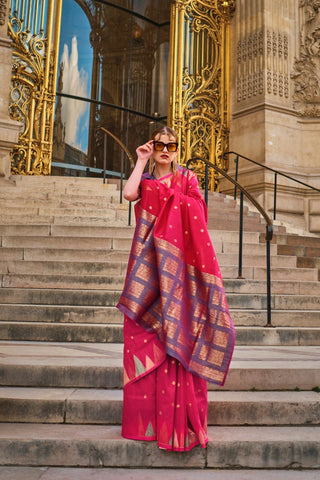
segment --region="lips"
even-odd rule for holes
[[[162,159],[166,159],[170,157],[166,154],[162,154],[161,157]]]

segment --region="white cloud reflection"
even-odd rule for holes
[[[71,53],[69,57],[69,52],[68,45],[64,43],[64,47],[61,62],[63,65],[63,85],[62,92],[68,94],[83,97],[87,97],[88,74],[82,67],[79,72],[78,59],[78,48],[76,35],[72,39]],[[80,129],[83,130],[80,126],[81,117],[86,113],[88,106],[86,102],[72,99],[62,98],[62,107],[61,112],[62,122],[65,127],[65,142],[81,150],[85,150],[81,145],[81,140]],[[87,139],[84,139],[84,143],[86,144]]]

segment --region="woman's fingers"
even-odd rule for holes
[[[151,140],[146,143],[138,147],[136,150],[138,156],[149,159],[152,153],[153,149],[153,141]]]

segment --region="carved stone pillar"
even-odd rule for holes
[[[314,186],[320,189],[320,0],[238,0],[231,28],[232,46],[230,149]],[[278,219],[284,218],[298,228],[308,228],[312,231],[320,231],[320,208],[317,217],[314,201],[319,205],[319,197],[306,189],[281,177],[278,177]],[[241,183],[262,202],[267,210],[271,213],[273,206],[273,174],[245,161],[241,161],[239,167]],[[224,183],[224,191],[230,188]],[[231,161],[230,170],[234,168]]]
[[[17,141],[20,128],[20,123],[13,121],[9,118],[8,110],[10,90],[11,80],[11,63],[12,55],[10,47],[11,41],[7,34],[7,24],[8,18],[9,0],[0,0],[0,76],[1,80],[0,85],[0,181],[9,177],[11,169],[10,156],[10,151],[11,149]]]

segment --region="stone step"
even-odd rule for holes
[[[112,249],[129,251],[132,243],[131,239],[106,237],[102,238],[80,237],[66,237],[60,236],[36,237],[29,236],[25,237],[15,236],[12,237],[2,236],[2,247],[7,249],[12,248],[24,248],[51,249],[64,250],[71,249],[74,251],[83,250],[88,250],[88,254],[92,251],[102,251]],[[284,260],[288,257],[278,257],[282,260]],[[289,257],[289,259],[295,259],[295,257]]]
[[[0,340],[28,341],[61,342],[81,342],[118,343],[123,341],[122,327],[122,323],[105,323],[101,324],[95,323],[80,323],[68,322],[52,323],[39,321],[35,322],[22,321],[24,322],[6,321],[0,320]],[[320,327],[309,328],[293,327],[252,327],[236,326],[236,331],[237,345],[263,345],[320,346]]]
[[[17,226],[9,227],[2,227],[2,231],[0,231],[2,247],[24,248],[38,246],[42,248],[46,246],[53,248],[74,248],[74,242],[77,241],[82,248],[96,249],[99,248],[111,248],[118,249],[117,244],[122,245],[118,248],[130,250],[132,239],[132,231],[119,228],[118,230],[107,227],[101,227],[102,233],[98,236],[75,236],[72,227],[60,227],[61,229],[65,228],[69,231],[63,231],[59,232],[59,226],[51,225],[36,226],[34,230],[21,224],[21,230]],[[235,259],[234,264],[238,264],[239,244],[214,239],[214,248],[216,253],[226,255],[233,255]],[[259,256],[263,258],[263,265],[266,261],[266,249],[265,245],[259,244],[245,243],[243,246],[243,253],[244,257]],[[285,263],[285,259],[292,262],[290,259],[295,259],[293,266],[295,266],[297,257],[293,255],[289,256],[279,257],[281,262]],[[270,245],[271,258],[277,256],[277,245]],[[79,229],[79,227],[74,228]]]
[[[0,225],[0,235],[25,237],[26,236],[60,236],[67,237],[69,236],[79,238],[79,237],[100,238],[110,237],[115,238],[121,237],[122,238],[131,238],[132,240],[134,229],[131,227],[124,226],[116,229],[113,227],[77,226],[67,225],[63,226],[54,224],[50,225],[42,225],[33,224],[29,225]]]
[[[26,208],[26,196],[28,200],[28,206],[36,207],[40,207],[58,208],[62,207],[71,208],[76,208],[81,205],[85,210],[91,207],[96,208],[97,204],[100,206],[113,200],[115,203],[120,204],[120,190],[110,189],[97,190],[97,194],[92,190],[85,192],[85,195],[81,195],[73,189],[68,189],[66,193],[44,193],[41,190],[37,196],[30,197],[27,192],[19,192],[19,194],[14,196],[14,205]],[[212,202],[208,209],[208,218],[215,218],[219,216],[221,207],[224,213],[238,221],[241,207],[222,200]],[[247,206],[243,208],[244,220],[250,219],[257,224],[260,222],[261,217],[259,213],[250,211]],[[1,207],[5,207],[12,208],[12,196],[5,192],[0,192]],[[128,204],[129,202],[122,198],[122,204]]]
[[[27,248],[23,249],[17,248],[2,248],[0,251],[0,262],[12,260],[24,260],[36,262],[41,261],[56,262],[54,261],[75,262],[82,262],[84,257],[88,263],[102,263],[111,259],[123,262],[128,262],[129,256],[128,251],[114,250],[102,250],[98,251],[84,250],[60,249],[49,249]],[[299,276],[299,281],[312,282],[318,281],[318,268],[295,268],[275,267],[273,266],[271,272],[272,281],[293,281]],[[246,266],[244,265],[242,269],[242,277],[247,279],[262,280],[266,280],[266,268],[262,266]],[[220,265],[223,278],[237,278],[238,274],[238,266],[228,266],[223,264],[224,261],[222,256]]]
[[[236,339],[237,345],[272,345],[310,346],[320,346],[320,327],[319,323],[317,327],[301,327],[297,326],[295,327],[291,326],[287,327],[252,327],[236,326]]]
[[[29,230],[27,236],[26,234],[28,229],[24,227],[21,231],[15,225],[15,229],[11,229],[11,233],[15,231],[15,235],[9,235],[10,228],[8,227],[2,231],[1,246],[4,248],[31,248],[70,249],[74,250],[75,244],[81,249],[96,250],[112,249],[125,250],[130,250],[132,240],[128,231],[124,231],[125,238],[121,238],[119,234],[114,236],[110,228],[108,237],[105,233],[99,237],[82,237],[67,235],[59,235],[54,229],[47,226],[36,226],[41,235],[33,236]],[[213,239],[215,250],[218,255],[218,259],[223,265],[238,265],[238,243],[224,242],[222,245],[222,240]],[[265,265],[266,261],[265,245],[245,244],[243,250],[243,265]],[[281,267],[295,267],[297,263],[297,256],[276,256],[276,245],[272,245],[271,265]]]
[[[58,305],[101,306],[110,306],[116,304],[120,295],[120,291],[94,291],[79,290],[49,289],[0,288],[0,302],[4,304],[6,303],[21,304]]]
[[[276,268],[284,268],[291,269],[297,267],[297,258],[293,256],[275,256],[271,255],[271,269]],[[244,253],[242,258],[243,266],[247,268],[250,267],[265,267],[266,263],[266,254],[258,254],[253,252],[250,254],[246,254]],[[222,253],[216,252],[217,260],[218,258],[219,265],[226,266],[238,265],[238,253]]]
[[[320,236],[302,235],[289,234],[285,234],[277,233],[275,236],[275,240],[278,245],[286,245],[295,247],[299,247],[304,249],[307,247],[312,247],[319,248],[320,242]]]
[[[109,191],[117,192],[118,188],[118,184],[107,181],[104,185],[102,178],[90,177],[58,177],[50,176],[44,181],[42,176],[34,182],[26,182],[27,178],[26,177],[24,182],[18,182],[14,176],[16,184],[12,189],[12,186],[2,186],[1,191],[2,198],[11,198],[17,196],[22,196],[27,199],[36,199],[40,197],[46,196],[47,199],[49,195],[51,195],[59,200],[59,196],[66,194],[71,196],[83,193],[83,196],[88,195],[97,197],[102,196]]]
[[[114,343],[118,343],[123,341],[122,328],[122,324],[102,324],[94,323],[90,324],[78,323],[52,323],[37,321],[39,322],[22,322],[0,321],[0,340],[28,341],[61,342]]]
[[[97,251],[93,250],[61,249],[54,249],[38,248],[35,244],[34,248],[4,248],[0,249],[0,260],[18,260],[43,261],[54,261],[75,262],[79,261],[83,263],[83,259],[86,259],[86,262],[95,262],[95,263],[108,261],[111,259],[121,262],[128,262],[129,256],[129,251],[109,250],[104,249]]]
[[[92,218],[105,220],[110,214],[109,209],[113,214],[115,209],[127,212],[128,208],[127,205],[121,205],[109,203],[106,204],[105,208],[89,207],[83,208],[77,208],[74,206],[60,206],[53,207],[43,204],[25,207],[26,203],[25,201],[23,206],[5,207],[5,215],[14,217],[18,214],[22,218],[27,215],[31,215],[35,217],[39,215],[40,218],[46,215],[56,218],[56,217],[85,218],[89,219]]]
[[[271,282],[276,281],[283,280],[294,281],[299,276],[299,280],[315,282],[318,281],[318,268],[298,268],[300,269],[292,268],[276,268],[272,267],[271,272]],[[266,279],[267,273],[267,269],[262,267],[254,267],[251,272],[249,267],[247,267],[247,271],[243,268],[243,276],[246,278],[251,278],[257,280],[261,280]],[[229,272],[227,268],[226,273],[229,278]],[[221,270],[222,274],[224,272]]]
[[[260,255],[266,257],[266,244],[252,243],[247,242],[243,244],[243,255]],[[237,254],[238,256],[239,250],[239,242],[233,242],[221,241],[222,247],[223,250],[218,250],[219,244],[214,246],[217,253],[221,252],[231,254]],[[274,244],[270,244],[270,250],[271,256],[277,255],[277,246]],[[293,253],[290,257],[294,257]]]
[[[69,225],[80,226],[87,226],[89,225],[101,227],[116,226],[119,224],[122,226],[127,226],[128,222],[128,210],[126,206],[120,207],[111,205],[102,217],[98,217],[94,215],[78,215],[76,216],[72,215],[68,216],[58,215],[50,215],[45,214],[39,215],[35,215],[27,214],[23,216],[17,213],[15,214],[0,213],[0,220],[2,224],[11,225],[23,225],[27,224],[42,225],[48,225],[53,224],[65,226]]]
[[[122,416],[122,404],[123,394],[122,390],[88,389],[73,389],[10,387],[0,387],[0,422],[44,423],[121,425]],[[225,426],[246,426],[315,425],[320,425],[320,395],[316,392],[246,392],[208,391],[208,425]]]
[[[71,290],[52,288],[8,288],[4,287],[0,289],[0,303],[5,304],[26,304],[49,305],[95,306],[111,306],[117,303],[121,294],[121,290]],[[316,297],[312,295],[272,295],[271,300],[271,307],[277,310],[315,310],[320,308],[320,297]],[[232,309],[266,309],[266,294],[241,294],[227,293],[228,306]]]
[[[112,272],[109,272],[109,276],[97,277],[83,277],[67,275],[36,275],[14,274],[2,275],[0,279],[2,287],[29,288],[36,288],[81,289],[88,289],[115,290],[113,289],[121,290],[123,287],[125,275],[114,275],[110,276]]]
[[[112,258],[122,262],[128,262],[129,254],[126,250],[76,250],[71,248],[67,249],[50,249],[44,248],[39,249],[34,246],[34,248],[5,248],[0,249],[0,261],[18,260],[41,261],[48,261],[81,262],[85,258],[87,262],[94,262],[94,263],[107,261]],[[318,281],[318,268],[300,268],[272,266],[271,272],[272,280],[295,280],[298,276],[300,281]],[[242,274],[243,278],[258,280],[266,280],[266,268],[262,266],[245,266],[246,257],[244,257],[244,265],[242,269]],[[217,255],[220,262],[221,271],[223,278],[237,278],[238,272],[237,259],[235,254],[234,258],[235,264],[231,266],[223,263],[228,261],[223,257],[223,254]],[[252,257],[248,257],[248,262],[253,263]],[[274,257],[276,262],[278,257]]]
[[[18,305],[0,304],[0,321],[33,322],[45,322],[49,323],[53,322],[70,323],[87,323],[96,324],[117,323],[122,322],[123,315],[113,306],[88,307],[84,306],[56,305],[34,305],[26,304]]]
[[[0,304],[0,321],[30,322],[65,323],[107,324],[112,323],[121,323],[123,316],[114,306],[93,306],[59,305]],[[299,327],[303,328],[310,327],[314,328],[319,327],[319,310],[309,310],[305,311],[297,310],[272,310],[272,325],[280,327]],[[247,326],[264,327],[267,322],[267,314],[266,310],[230,309],[230,313],[236,326]]]
[[[308,246],[300,245],[296,246],[292,245],[286,245],[278,244],[277,247],[277,253],[280,255],[294,255],[302,257],[320,257],[320,239],[316,242],[314,242],[315,246]]]
[[[2,273],[2,286],[18,286],[20,282],[23,286],[32,286],[36,287],[37,281],[41,282],[38,288],[53,285],[58,288],[61,283],[66,288],[83,288],[90,289],[95,288],[97,289],[110,287],[110,278],[115,280],[117,287],[121,277],[124,280],[127,268],[127,261],[120,261],[123,256],[121,251],[118,256],[115,252],[110,256],[113,260],[102,262],[86,262],[78,261],[72,262],[45,260],[41,261],[15,260],[0,261],[0,276]],[[225,273],[233,271],[234,277],[228,278],[224,275],[224,282],[225,290],[229,292],[240,293],[265,293],[267,288],[265,278],[262,280],[254,280],[247,278],[239,279],[235,278],[238,272],[237,267],[226,267],[220,266]],[[320,295],[320,282],[316,281],[306,281],[290,280],[272,280],[272,293],[277,294],[316,295]],[[23,258],[23,251],[18,255],[20,249],[15,249],[18,257]],[[8,255],[13,253],[10,249]],[[252,268],[247,271],[252,273]]]
[[[200,480],[256,480],[258,475],[259,480],[318,480],[319,476],[319,470],[291,469],[280,470],[270,469],[260,469],[257,476],[257,470],[249,470],[241,469],[240,473],[238,469],[233,470],[217,469],[214,470],[214,477],[212,470],[207,468],[201,469],[187,468],[189,469],[151,468],[140,469],[136,468],[105,468],[57,467],[0,467],[0,479],[6,480],[89,480],[133,480],[193,480],[196,478]]]
[[[279,327],[303,327],[301,328],[312,327],[316,328],[319,327],[320,314],[318,309],[305,311],[297,310],[292,310],[288,311],[284,310],[277,310],[273,309],[271,313],[272,317],[272,325]],[[251,310],[245,309],[241,310],[229,309],[235,325],[244,326],[249,326],[264,327],[267,322],[267,312],[264,310]]]
[[[107,266],[106,271],[104,275],[100,272],[87,268],[93,265],[89,263],[71,262],[43,262],[18,261],[14,262],[0,262],[0,285],[3,287],[38,288],[53,288],[80,289],[85,288],[89,290],[94,289],[105,289],[110,288],[119,289],[119,284],[123,287],[126,269],[127,264],[114,263],[110,262]],[[244,293],[260,293],[265,294],[266,290],[266,282],[236,279],[235,280],[225,279],[224,283],[224,287],[227,292]],[[272,286],[273,293],[282,293],[299,294],[302,287],[298,282],[275,282]],[[309,284],[311,289],[320,291],[320,284],[311,282],[304,282]],[[104,264],[100,263],[96,266],[101,266]]]
[[[113,289],[118,290],[122,290],[124,283],[127,265],[125,262],[121,263],[106,262],[106,264],[98,263],[95,268],[94,264],[89,263],[71,262],[39,262],[18,261],[14,262],[0,262],[0,286],[4,287],[27,288],[53,288],[99,290]],[[307,295],[320,295],[320,282],[292,282],[276,281],[272,283],[272,294]],[[261,294],[265,295],[267,290],[265,281],[257,281],[245,279],[229,279],[225,278],[224,283],[225,291],[230,293]],[[101,275],[97,274],[100,271]]]
[[[57,466],[123,467],[138,468],[158,467],[175,468],[238,469],[244,468],[267,469],[305,468],[310,469],[319,468],[320,456],[320,426],[301,427],[290,426],[284,427],[208,427],[209,444],[205,450],[197,447],[189,452],[172,453],[159,449],[154,442],[138,442],[121,438],[120,426],[88,425],[84,429],[83,425],[35,424],[9,423],[2,425],[0,436],[0,465]]]
[[[112,203],[112,199],[115,202],[120,203],[120,191],[109,188],[101,191],[99,195],[82,195],[75,193],[52,193],[54,192],[46,193],[40,193],[35,197],[27,198],[27,202],[28,206],[47,206],[56,208],[63,207],[73,207],[82,206],[86,209],[91,206],[96,207],[98,202],[99,206],[103,204]],[[12,194],[10,195],[6,192],[1,191],[0,193],[1,207],[12,207]],[[21,192],[14,196],[14,205],[19,206],[26,207],[26,195],[28,197],[28,192]],[[122,203],[128,203],[124,198]]]
[[[0,364],[0,386],[49,387],[66,387],[118,389],[122,389],[122,344],[84,343],[9,342],[1,341],[0,346],[1,351]],[[265,391],[292,390],[311,390],[316,387],[320,386],[320,364],[319,347],[307,346],[303,347],[281,346],[236,346],[234,354],[224,389],[234,391],[261,390]],[[220,388],[210,385],[209,390],[220,390]]]
[[[208,227],[213,228],[217,230],[224,229],[222,230],[228,229],[224,227],[230,227],[231,230],[238,231],[239,229],[239,212],[230,210],[226,212],[226,217],[222,217],[220,212],[208,211]],[[265,224],[263,223],[262,219],[249,215],[248,216],[244,215],[243,220],[243,228],[245,231],[260,232],[265,232],[266,228]]]
[[[87,282],[96,281],[100,283],[99,278],[103,278],[106,283],[108,281],[107,276],[122,275],[123,279],[127,268],[127,261],[121,262],[121,257],[119,260],[119,255],[110,255],[111,261],[95,262],[78,261],[72,262],[46,260],[32,261],[25,260],[5,261],[0,262],[1,273],[7,273],[21,275],[54,275],[73,277],[75,274],[79,282],[85,282],[84,277],[87,277]]]

